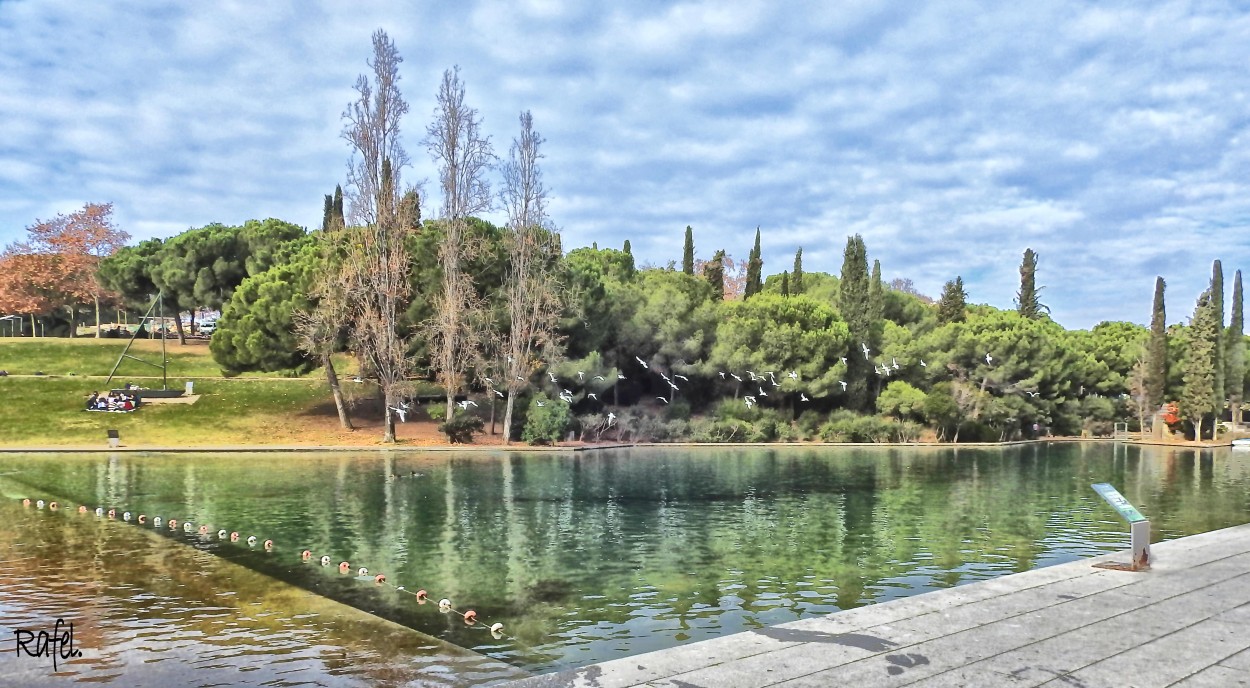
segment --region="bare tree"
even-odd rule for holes
[[[343,136],[354,148],[347,175],[352,225],[336,233],[341,265],[336,281],[348,300],[343,311],[347,316],[347,332],[363,364],[361,374],[377,379],[384,407],[384,442],[395,442],[393,407],[397,406],[410,369],[407,338],[399,332],[398,317],[410,294],[409,272],[411,267],[406,240],[416,229],[413,204],[401,201],[400,170],[409,163],[399,138],[401,117],[409,110],[398,88],[400,55],[384,30],[373,33],[373,80],[362,74],[355,85],[358,96],[345,111]]]
[[[464,373],[475,358],[476,342],[486,319],[475,316],[482,310],[470,277],[462,267],[477,249],[468,239],[467,218],[490,209],[490,188],[485,176],[495,159],[489,138],[480,132],[481,120],[476,109],[468,107],[464,101],[465,90],[459,76],[459,67],[444,72],[438,95],[434,121],[427,128],[426,146],[433,160],[439,164],[444,236],[439,248],[439,259],[443,272],[442,292],[434,299],[434,315],[425,325],[438,380],[444,386],[447,396],[446,419],[451,420],[454,412],[454,399],[463,382]]]
[[[559,234],[547,228],[546,204],[547,195],[538,162],[543,156],[539,150],[544,139],[533,127],[532,114],[527,111],[520,114],[521,136],[513,140],[508,159],[502,166],[504,185],[499,197],[508,215],[508,251],[509,261],[505,287],[505,298],[510,324],[503,348],[507,353],[506,375],[507,391],[503,431],[505,443],[509,443],[515,397],[526,386],[528,377],[539,367],[536,354],[554,343],[562,307],[556,264],[560,255]]]
[[[342,322],[342,316],[328,302],[322,301],[309,312],[298,311],[294,315],[294,322],[299,348],[322,364],[335,403],[341,426],[347,430],[354,430],[344,400],[340,383],[333,363],[332,356],[338,336],[339,328],[337,324]]]

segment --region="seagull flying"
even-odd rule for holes
[[[649,367],[646,362],[642,359],[640,357],[636,356],[636,360],[641,364],[644,369],[649,369]]]
[[[726,374],[724,371],[720,371],[719,374],[722,379],[724,379],[726,378]]]
[[[802,393],[800,395],[800,401],[802,402],[806,402],[810,400],[804,395],[806,394]]]
[[[683,375],[677,374],[676,374],[672,377],[676,378],[681,379],[684,381],[688,382],[689,378]]]
[[[457,403],[462,410],[466,410],[470,405],[477,408],[478,404],[471,400],[465,400]]]
[[[899,365],[894,357],[892,357],[892,366],[891,366],[894,370],[898,370],[899,369]]]
[[[865,358],[867,361],[869,357],[870,349],[866,343],[861,343],[862,350]]]
[[[759,396],[767,397],[768,395],[767,394],[761,386],[759,389]]]
[[[843,380],[839,380],[840,385],[842,386],[842,390],[846,392],[847,386],[847,382]]]
[[[608,424],[609,426],[613,423],[616,418],[615,414],[611,412],[607,415],[608,420]]]
[[[392,411],[399,416],[401,422],[406,422],[406,409],[398,407],[387,407]]]
[[[489,385],[493,385],[493,381],[492,378],[488,377],[483,377],[483,381]]]
[[[577,374],[579,381],[584,379],[584,375],[585,375],[584,371],[577,371]]]
[[[669,400],[664,397],[660,396],[657,396],[656,398],[666,404],[668,404]]]
[[[587,394],[588,398],[589,398],[597,401],[598,399],[597,394],[593,393],[589,393]]]
[[[603,381],[606,379],[601,375],[597,375],[592,378],[594,380]]]
[[[558,383],[558,380],[554,373],[549,371],[548,373],[550,381],[553,383]]]
[[[618,373],[618,380],[625,380],[626,378],[623,373]]]
[[[734,378],[737,382],[742,382],[742,378],[735,374],[731,373],[730,372],[730,377]]]
[[[920,361],[920,366],[926,368],[927,368],[927,366],[926,362],[922,359]]]
[[[790,371],[787,375],[788,379],[798,380],[798,375],[797,371]]]
[[[542,401],[537,401],[536,404],[539,407],[545,407],[546,403]]]
[[[504,394],[498,390],[493,390],[497,397],[500,398],[504,398]]]
[[[987,352],[985,356],[986,364],[988,365],[992,364],[992,360],[993,360],[992,356]]]

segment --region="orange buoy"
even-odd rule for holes
[[[28,498],[24,498],[22,504],[23,502],[23,506],[28,507],[31,505],[31,500]]]
[[[206,525],[201,525],[199,529],[199,534],[203,535],[207,535],[210,531],[209,527]]]
[[[417,598],[419,602],[423,603],[426,601],[428,594],[424,589],[420,589],[415,593],[415,597]]]
[[[116,510],[114,509],[109,509],[107,513],[108,518],[112,519],[115,518],[116,514]]]
[[[347,573],[350,569],[350,565],[348,561],[344,561],[339,564],[339,569],[341,573]]]
[[[360,567],[357,572],[357,575],[363,577],[368,575],[368,569],[365,567]]]
[[[301,554],[302,561],[303,560],[308,560],[312,555],[311,551],[307,550],[304,550]]]
[[[78,509],[79,514],[80,513],[86,513],[88,510],[86,506],[84,505],[80,505]]]
[[[175,519],[169,519],[168,524],[169,529],[173,530],[176,529],[177,524],[177,520]]]
[[[475,610],[468,610],[463,615],[465,623],[468,625],[473,625],[476,621],[477,616]]]
[[[141,513],[138,517],[138,524],[142,524],[146,523],[146,515],[142,514]]]
[[[49,505],[49,509],[52,510],[57,510],[58,508],[58,503],[54,501],[52,501]]]
[[[386,576],[383,574],[377,574],[374,579],[376,584],[380,584],[386,582]]]
[[[266,539],[263,544],[263,548],[267,551],[273,550],[274,545],[273,541],[270,539]]]
[[[231,532],[230,535],[230,541],[233,542],[237,542],[239,538],[239,533],[237,532]]]

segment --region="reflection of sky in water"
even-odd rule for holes
[[[641,449],[578,454],[210,455],[0,456],[5,496],[43,496],[181,519],[241,533],[238,545],[176,533],[174,537],[324,596],[364,609],[455,644],[538,671],[580,665],[966,583],[1127,547],[1127,528],[1088,486],[1110,481],[1149,517],[1164,538],[1250,522],[1250,456],[1223,451],[1215,454],[1097,444],[1053,444],[998,450],[893,448]],[[337,562],[388,574],[389,583],[451,599],[459,610],[473,608],[484,623],[473,627],[391,588],[337,573]],[[273,554],[249,549],[241,542],[251,535],[278,543]],[[496,621],[506,624],[507,638],[493,639],[485,628]],[[154,552],[193,550],[155,539]],[[65,526],[87,539],[97,526]],[[278,613],[296,616],[304,603],[296,601]],[[313,563],[300,562],[299,551],[312,550]],[[333,560],[327,568],[314,563],[324,553]]]

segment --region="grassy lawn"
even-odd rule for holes
[[[0,370],[5,370],[12,375],[27,375],[39,372],[50,375],[107,376],[126,346],[126,339],[64,338],[0,338]],[[189,340],[185,346],[179,345],[175,338],[166,342],[169,375],[187,378],[218,377],[222,375],[221,369],[212,358],[207,340]],[[123,360],[116,374],[122,382],[129,377],[161,377],[161,369],[127,358]],[[128,355],[159,366],[161,354],[161,340],[136,340]],[[334,360],[341,374],[350,374],[349,366],[354,363],[348,356],[342,355]],[[282,373],[245,373],[239,377],[283,377]],[[322,375],[315,371],[307,375],[311,380]]]
[[[125,344],[125,340],[0,338],[0,370],[7,370],[11,376],[0,377],[0,397],[8,402],[0,406],[0,446],[106,446],[108,429],[118,429],[124,446],[176,446],[309,444],[357,444],[372,442],[375,433],[342,434],[323,373],[319,370],[297,379],[280,377],[276,374],[251,374],[223,380],[204,342],[180,347],[175,340],[167,343],[170,389],[182,390],[190,379],[199,398],[194,404],[147,404],[133,414],[85,412],[85,400],[91,392],[105,390],[103,377],[83,378],[108,374]],[[354,414],[362,423],[380,416],[375,384],[349,382],[350,372],[340,372],[346,397],[359,403]],[[146,388],[160,388],[160,370],[126,359],[111,386],[117,388],[132,380]],[[137,341],[131,352],[146,360],[160,360],[160,341]],[[339,371],[352,371],[354,362],[346,354],[335,359]],[[418,391],[424,394],[439,392],[433,384],[418,383]],[[44,377],[17,377],[41,371]]]

